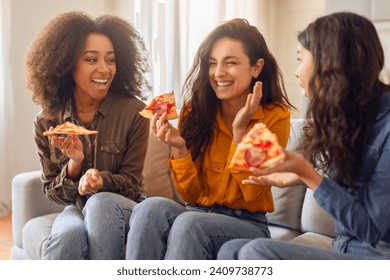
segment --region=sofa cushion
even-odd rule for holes
[[[307,189],[305,197],[303,204],[301,220],[301,232],[311,232],[318,233],[332,237],[336,237],[335,228],[335,220],[325,211],[319,206],[315,200],[313,194],[313,190]]]
[[[302,233],[298,230],[295,230],[285,227],[277,225],[274,225],[270,224],[269,227],[270,232],[271,236],[272,239],[288,241],[300,235]]]
[[[152,134],[153,132],[151,130],[149,137],[148,144],[148,148],[145,160],[144,168],[143,173],[144,176],[143,181],[143,187],[146,195],[150,197],[151,196],[160,196],[172,199],[174,199],[173,183],[171,178],[170,171],[168,165],[168,160],[170,156],[171,151],[169,146],[164,143],[159,142],[156,137]]]
[[[302,127],[304,123],[304,119],[298,118],[296,119],[291,119],[290,124],[290,134],[288,143],[286,149],[292,151],[296,151],[299,145],[299,142],[301,138]]]
[[[23,244],[23,248],[27,256],[32,259],[41,259],[42,254],[46,245],[48,238],[51,232],[52,225],[54,221],[58,214],[59,213],[49,214],[37,217],[32,219],[27,222],[23,228],[23,236],[22,240]]]
[[[305,195],[306,187],[302,186],[295,186],[297,187],[280,188],[276,187],[272,187],[272,191],[274,202],[274,212],[267,213],[267,217],[270,224],[277,225],[290,228],[296,230],[300,230],[300,223],[302,207],[303,200]]]
[[[56,212],[60,212],[64,206],[56,204],[52,201],[46,198],[44,194],[40,177],[41,172],[38,170],[36,171],[24,172],[16,175],[12,181],[12,235],[14,243],[19,247],[22,247],[22,229],[27,221],[34,217]]]
[[[332,250],[332,242],[333,238],[331,237],[316,233],[311,232],[307,232],[302,234],[291,240],[291,242],[307,245],[314,247],[315,247],[328,250]]]

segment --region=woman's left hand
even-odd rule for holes
[[[249,93],[246,100],[245,106],[238,111],[232,125],[233,129],[233,141],[237,144],[241,142],[242,138],[246,132],[246,127],[250,120],[252,116],[257,110],[260,105],[260,101],[262,97],[262,82],[256,82],[253,88],[253,93]]]
[[[92,193],[96,193],[99,189],[103,187],[103,181],[101,176],[99,170],[95,169],[90,169],[80,178],[79,182],[78,191],[80,195],[84,195]]]

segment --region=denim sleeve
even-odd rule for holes
[[[337,220],[337,228],[339,234],[346,234],[359,240],[374,244],[388,234],[390,230],[390,207],[388,207],[390,199],[390,140],[388,140],[383,150],[378,154],[376,164],[369,167],[371,175],[367,179],[363,185],[359,188],[357,196],[354,196],[328,178],[324,178],[316,190],[314,196],[318,204],[332,216]],[[363,163],[364,164],[370,165],[373,163]]]

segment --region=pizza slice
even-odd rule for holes
[[[277,140],[277,136],[273,133],[262,123],[257,123],[243,138],[243,140],[238,144],[229,167],[230,168],[235,170],[248,171],[250,167],[263,168],[284,159],[285,156]]]
[[[97,131],[89,130],[83,127],[70,122],[65,122],[65,123],[58,125],[54,128],[55,129],[50,131],[50,130],[43,132],[43,135],[46,136],[57,134],[65,134],[80,135],[95,134],[99,132]]]
[[[151,119],[154,115],[156,113],[160,116],[165,113],[167,113],[167,116],[168,120],[172,120],[178,118],[174,94],[175,93],[171,92],[169,93],[165,93],[155,97],[143,110],[139,112],[142,116],[146,118]]]

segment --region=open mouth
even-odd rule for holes
[[[232,82],[216,82],[217,86],[220,88],[224,88],[228,87],[234,83]]]
[[[108,81],[108,79],[92,79],[92,82],[97,85],[99,86],[103,86],[107,85]]]

